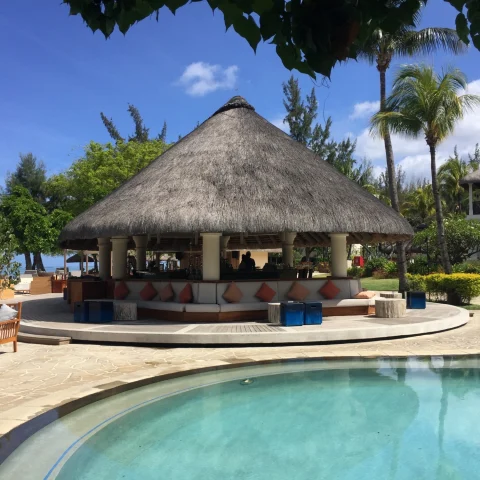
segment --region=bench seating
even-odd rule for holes
[[[218,322],[267,320],[268,303],[260,300],[255,295],[262,285],[263,281],[243,281],[235,282],[244,295],[239,303],[229,303],[224,300],[223,295],[230,284],[229,282],[217,282],[205,283],[181,281],[151,281],[157,292],[171,283],[176,299],[187,283],[192,285],[193,303],[179,303],[175,301],[165,302],[160,301],[158,295],[150,301],[141,300],[140,293],[148,281],[126,280],[129,292],[125,300],[137,302],[139,317],[186,322]],[[325,283],[327,279],[296,280],[310,291],[305,301],[322,301],[324,316],[355,315],[366,315],[375,313],[375,298],[369,299],[357,299],[351,298],[361,290],[359,279],[332,279],[340,291],[336,298],[331,300],[325,300],[318,291]],[[293,280],[274,280],[264,282],[276,292],[272,302],[279,302],[288,299],[287,295],[292,285]]]

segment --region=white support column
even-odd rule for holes
[[[99,256],[99,276],[102,280],[106,280],[110,278],[111,272],[111,244],[109,236],[104,238],[98,238]]]
[[[220,280],[220,241],[221,233],[201,233],[203,240],[202,254],[203,256],[203,280],[211,280],[213,281]]]
[[[126,276],[128,244],[128,237],[112,237],[111,241],[112,245],[112,275],[113,279],[117,280],[124,279]]]
[[[224,259],[227,257],[227,252],[226,252],[228,245],[229,239],[230,241],[230,236],[221,236],[220,239],[221,250],[221,254]]]
[[[347,277],[347,258],[346,243],[348,234],[340,233],[330,233],[331,243],[331,273],[333,277]]]
[[[287,267],[293,267],[294,261],[294,254],[293,250],[294,246],[294,241],[296,236],[296,232],[284,232],[281,236],[282,242],[282,250],[283,264]]]
[[[469,216],[473,216],[473,187],[472,183],[469,183]]]
[[[144,271],[146,268],[146,249],[148,240],[148,236],[144,235],[137,236],[132,236],[135,243],[136,249],[136,270],[140,271]]]

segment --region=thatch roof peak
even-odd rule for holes
[[[480,182],[480,169],[470,173],[460,180],[459,183],[461,185],[475,184],[479,184]]]
[[[246,101],[246,99],[241,96],[234,96],[226,103],[220,108],[211,116],[213,116],[219,113],[238,108],[244,108],[249,109],[255,111],[255,108]]]

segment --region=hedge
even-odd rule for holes
[[[425,276],[407,274],[410,290],[415,291],[426,291],[429,295],[430,299],[437,300],[443,300],[447,299],[448,303],[456,305],[466,304],[470,302],[473,297],[480,296],[480,275],[474,274],[455,273],[450,275],[444,274],[433,274]]]

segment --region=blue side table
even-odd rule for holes
[[[111,301],[91,301],[86,302],[89,306],[89,316],[88,323],[108,323],[113,322],[114,318],[114,303]]]
[[[304,322],[305,308],[303,303],[299,302],[291,302],[283,301],[280,306],[281,310],[280,312],[281,320],[282,325],[287,326],[302,326]]]
[[[305,316],[304,325],[318,325],[322,324],[323,317],[322,308],[322,302],[316,301],[312,301],[308,302],[304,302],[305,308]]]
[[[407,309],[425,309],[426,307],[426,296],[425,292],[407,292],[407,296],[406,303]]]

